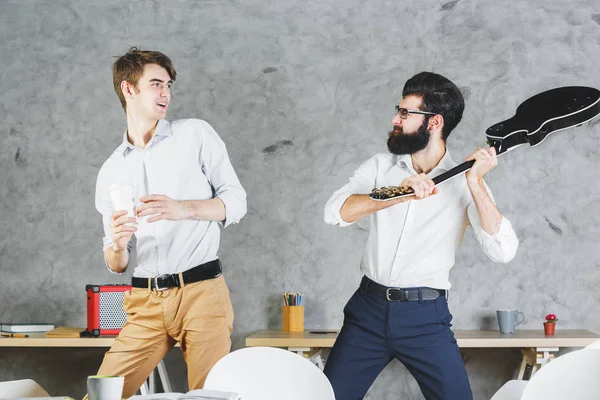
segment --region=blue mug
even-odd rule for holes
[[[524,322],[525,321],[525,317],[523,313],[516,310],[497,310],[497,315],[499,327],[501,333],[510,334],[514,334],[516,326]]]

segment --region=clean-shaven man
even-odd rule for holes
[[[132,280],[133,289],[124,296],[124,308],[129,316],[114,344],[106,354],[98,375],[121,375],[125,377],[123,397],[131,397],[175,343],[179,343],[188,369],[188,389],[201,388],[211,367],[230,351],[233,311],[218,255],[221,226],[226,227],[239,221],[246,213],[246,195],[231,164],[224,142],[207,122],[199,119],[187,119],[168,122],[165,118],[171,99],[171,86],[177,75],[170,59],[160,52],[133,49],[118,58],[113,65],[114,88],[126,113],[127,125],[122,142],[104,164],[98,174],[96,190],[96,207],[102,215],[104,230],[104,257],[110,270],[116,273],[124,272],[129,265],[132,236],[136,237],[137,263]],[[107,190],[111,184],[132,185],[138,205],[136,209],[137,218],[128,217],[125,210],[114,210]]]

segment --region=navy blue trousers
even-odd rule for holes
[[[332,384],[337,400],[347,400],[362,399],[378,375],[393,358],[397,358],[407,368],[417,381],[422,392],[427,400],[472,400],[472,393],[462,358],[450,327],[452,318],[445,296],[433,300],[398,302],[388,301],[381,297],[368,293],[361,287],[351,297],[344,309],[344,324],[327,360],[324,372]]]

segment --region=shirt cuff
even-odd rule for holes
[[[216,196],[225,204],[225,219],[222,223],[224,227],[226,227],[232,224],[238,223],[241,219],[247,212],[247,208],[245,199],[241,199],[233,193],[221,193]]]
[[[506,233],[512,231],[512,226],[510,222],[506,218],[502,217],[502,219],[498,231],[491,235],[486,232],[486,231],[482,229],[482,233],[484,238],[484,243],[490,243],[493,241],[500,242],[502,237],[506,235]]]
[[[325,214],[325,222],[332,225],[337,225],[341,227],[346,227],[352,225],[357,221],[349,223],[343,220],[340,214],[340,211],[343,205],[346,201],[352,194],[348,192],[348,194],[340,196],[332,200],[327,204]]]
[[[104,237],[106,238],[103,238],[103,258],[105,265],[109,271],[111,273],[115,275],[122,275],[122,273],[126,271],[127,267],[123,272],[116,272],[110,268],[108,264],[104,255],[104,251],[105,252],[107,248],[112,247],[113,243],[113,241],[109,238]],[[131,253],[131,242],[129,242],[127,246],[128,255],[129,254]]]
[[[518,245],[518,240],[513,230],[512,225],[508,219],[502,217],[502,219],[498,231],[491,235],[482,230],[482,245],[487,250],[488,254],[494,261],[503,262],[508,262],[514,258]]]

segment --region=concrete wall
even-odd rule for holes
[[[327,198],[371,155],[385,150],[386,133],[405,80],[424,69],[452,78],[464,91],[467,105],[464,120],[450,138],[449,147],[457,160],[485,142],[485,128],[511,116],[522,101],[543,90],[566,85],[600,86],[600,8],[591,1],[536,0],[508,2],[486,1],[281,0],[275,1],[0,1],[0,271],[0,321],[50,321],[60,325],[85,325],[85,285],[89,283],[127,283],[130,275],[118,277],[109,274],[102,263],[100,218],[93,205],[96,173],[118,143],[125,128],[124,115],[112,88],[111,63],[131,45],[164,51],[173,59],[178,72],[169,119],[199,117],[211,123],[222,137],[248,195],[249,212],[240,224],[224,230],[221,251],[235,309],[234,348],[243,347],[245,335],[260,329],[280,327],[280,295],[285,289],[303,292],[306,299],[306,328],[340,328],[343,306],[360,281],[359,265],[368,228],[362,222],[344,230],[323,224],[322,213]],[[548,311],[559,315],[558,329],[581,328],[599,331],[600,135],[597,122],[555,134],[537,148],[521,148],[502,157],[499,166],[486,177],[501,210],[513,223],[522,243],[516,258],[507,265],[495,265],[482,254],[469,230],[451,275],[453,286],[450,302],[456,329],[496,328],[495,308],[516,306],[528,316],[524,328],[542,329],[542,319]],[[30,376],[56,395],[83,396],[86,375],[94,373],[102,360],[103,350],[45,350],[0,348],[0,381]],[[487,399],[515,373],[520,352],[509,350],[467,350],[463,352],[476,399]],[[395,361],[376,380],[367,399],[421,399],[415,380]],[[177,349],[166,358],[175,390],[186,391],[185,365]]]

